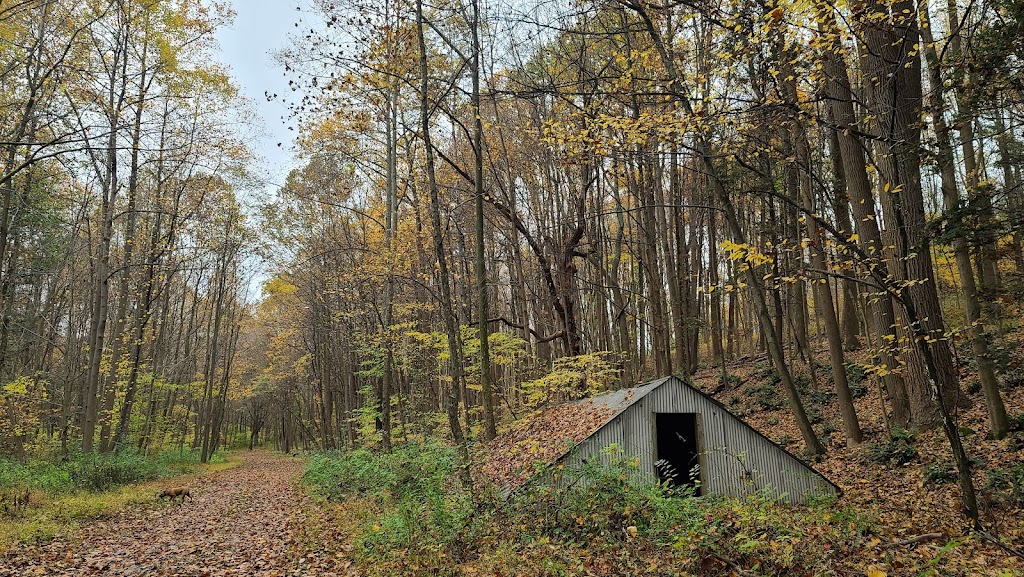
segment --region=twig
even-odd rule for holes
[[[975,534],[997,546],[1012,555],[1019,557],[1024,558],[1024,552],[1021,551],[1006,545],[1000,541],[994,536],[984,531],[977,531]]]
[[[740,566],[736,563],[728,559],[722,557],[716,554],[711,553],[711,556],[721,562],[727,565],[741,577],[756,577],[755,573],[748,571]]]
[[[885,545],[885,548],[893,548],[908,545],[914,545],[924,541],[942,538],[944,534],[935,532],[937,533],[929,533],[920,535]]]

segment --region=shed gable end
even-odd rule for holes
[[[839,488],[815,471],[808,465],[776,444],[727,410],[723,405],[675,377],[668,377],[647,391],[559,460],[570,467],[587,462],[610,462],[615,456],[604,449],[615,444],[624,456],[634,458],[639,465],[637,475],[640,482],[656,482],[657,436],[655,425],[657,413],[696,413],[699,421],[701,480],[706,493],[740,497],[762,492],[797,503],[804,502],[808,496],[819,494],[839,494]]]

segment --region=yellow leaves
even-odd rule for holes
[[[903,185],[901,184],[894,187],[892,185],[890,182],[885,182],[883,186],[883,192],[886,193],[897,194],[903,191]]]
[[[2,388],[6,394],[18,394],[23,395],[28,393],[28,384],[32,382],[28,377],[22,376],[7,384]]]
[[[584,394],[597,394],[609,389],[620,376],[618,365],[618,355],[607,350],[593,353],[561,358],[554,361],[553,370],[541,378],[522,383],[521,388],[535,406],[554,399],[577,398]]]
[[[745,262],[752,266],[756,267],[767,263],[771,261],[770,257],[761,252],[755,247],[745,244],[740,244],[727,240],[721,243],[720,247],[726,252],[726,256],[729,260]]]
[[[298,287],[281,276],[275,276],[264,283],[263,290],[264,294],[269,297],[278,296],[288,296],[293,295],[298,291]]]
[[[866,573],[866,577],[887,577],[887,572],[873,565],[868,568]]]

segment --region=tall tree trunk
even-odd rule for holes
[[[846,373],[842,337],[827,273],[829,269],[824,253],[825,245],[817,222],[808,219],[806,232],[810,242],[809,250],[811,263],[814,272],[811,278],[818,315],[823,318],[832,368],[832,376],[837,395],[837,399],[848,446],[858,446],[863,438]],[[811,161],[810,146],[805,128],[797,115],[790,119],[790,132],[794,143],[796,163],[799,169],[799,196],[806,214],[816,214],[813,198],[812,179],[810,171]],[[799,110],[800,105],[794,71],[785,66],[784,77],[795,79],[784,83],[784,89],[788,102],[795,110]],[[793,55],[783,51],[783,59],[787,62],[793,61]]]
[[[868,174],[863,145],[854,134],[858,124],[853,104],[855,102],[841,45],[825,45],[821,53],[826,78],[826,91],[830,100],[830,116],[835,126],[859,245],[870,260],[861,264],[884,277],[890,276],[882,253],[884,246],[875,209],[876,202]],[[875,363],[893,408],[893,416],[896,423],[907,424],[911,418],[909,396],[905,382],[899,371],[898,341],[894,303],[890,295],[883,292],[868,299],[866,320],[872,333],[876,335],[882,345]],[[819,8],[824,12],[818,19],[821,37],[834,37],[838,28],[831,6]],[[879,292],[882,287],[874,287],[874,291]]]
[[[1005,407],[1001,398],[995,368],[983,323],[966,231],[963,226],[960,198],[957,186],[950,129],[945,119],[946,107],[941,66],[933,37],[929,14],[926,8],[921,10],[921,31],[925,56],[928,66],[931,95],[931,117],[937,141],[937,161],[939,169],[943,202],[947,218],[954,219],[951,224],[954,255],[960,282],[967,327],[982,389],[985,397],[993,436],[998,439],[1006,435],[1009,427]]]
[[[480,12],[479,0],[473,0],[471,29],[472,41],[472,80],[471,109],[474,116],[473,131],[475,223],[476,242],[475,263],[478,299],[478,328],[480,344],[480,375],[483,400],[485,430],[484,435],[485,441],[496,437],[496,423],[489,347],[487,271],[484,238],[484,199],[485,191],[483,179],[483,128],[481,114],[480,82],[481,78],[481,47],[479,38]]]
[[[441,298],[441,314],[444,320],[450,364],[451,383],[448,389],[445,406],[450,429],[453,439],[463,452],[463,457],[468,467],[468,451],[458,413],[458,394],[463,378],[463,357],[458,332],[458,322],[453,305],[440,210],[440,205],[430,124],[429,94],[427,49],[424,34],[423,0],[416,1],[417,36],[419,48],[420,102],[421,137],[424,143],[426,171],[430,200],[430,215],[435,256],[437,261]]]
[[[869,79],[866,94],[880,139],[874,142],[878,152],[879,173],[883,187],[882,204],[888,229],[893,237],[890,273],[899,281],[907,283],[906,296],[912,301],[927,334],[941,389],[948,404],[967,400],[960,393],[958,380],[947,338],[934,275],[921,188],[921,138],[920,119],[923,106],[921,56],[912,46],[920,41],[917,6],[910,0],[899,0],[893,5],[871,0],[863,12],[855,14],[855,26],[864,43],[861,61],[864,76]],[[906,366],[912,424],[929,425],[936,421],[937,408],[930,396],[927,373],[922,375],[918,357],[910,357]],[[915,326],[904,329],[909,336],[917,333]]]
[[[847,194],[847,182],[837,130],[831,128],[826,130],[833,177],[833,210],[835,214],[836,228],[848,237],[855,233],[850,220],[849,198]],[[854,351],[860,349],[859,332],[859,323],[857,313],[857,287],[856,280],[850,279],[844,279],[839,281],[842,297],[842,309],[841,332],[845,351]],[[851,267],[844,266],[844,270],[849,271]]]

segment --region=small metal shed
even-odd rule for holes
[[[506,491],[513,491],[530,478],[536,461],[565,465],[562,469],[572,469],[585,462],[609,462],[617,456],[605,448],[615,445],[619,456],[636,459],[638,481],[652,483],[658,480],[694,485],[699,493],[741,497],[761,492],[795,503],[802,503],[811,495],[840,494],[841,490],[809,465],[769,439],[736,416],[713,398],[673,376],[653,381],[637,387],[560,405],[539,414],[530,425],[496,440],[495,449],[507,452],[503,463],[509,462],[508,454],[518,454],[521,468],[506,466],[491,478],[498,479]]]

